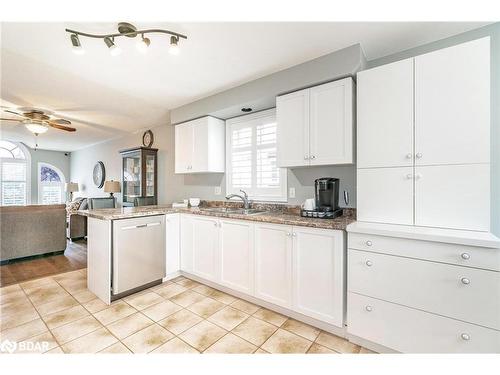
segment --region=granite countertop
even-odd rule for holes
[[[202,208],[174,208],[170,205],[158,205],[158,206],[124,207],[113,209],[106,209],[86,210],[78,211],[78,214],[85,216],[102,220],[114,220],[138,217],[159,215],[173,213],[182,213],[214,217],[236,219],[260,222],[301,226],[316,228],[340,230],[345,230],[348,225],[356,221],[354,209],[344,209],[344,214],[340,217],[333,219],[322,219],[301,217],[299,213],[294,210],[287,209],[283,210],[272,209],[260,214],[252,215],[248,215],[224,212],[219,212],[207,211]]]

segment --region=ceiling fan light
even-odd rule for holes
[[[48,128],[46,125],[34,123],[33,122],[29,122],[25,124],[25,127],[30,131],[35,134],[41,134],[45,133],[48,129]]]
[[[74,34],[71,34],[70,37],[71,40],[73,53],[78,54],[76,55],[81,55],[85,53],[85,51],[81,45],[80,41],[79,40],[78,35]]]
[[[171,36],[170,41],[169,53],[173,55],[178,55],[180,51],[179,49],[178,42],[179,38],[175,36]]]
[[[145,37],[147,38],[142,37],[142,39],[137,42],[136,46],[140,53],[147,53],[148,51],[148,47],[149,47],[151,42],[149,38]]]

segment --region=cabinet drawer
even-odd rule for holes
[[[492,328],[500,329],[500,273],[439,263],[353,250],[349,250],[348,257],[348,290],[354,292],[392,302],[397,303]]]
[[[404,353],[500,353],[500,332],[498,331],[466,323],[421,311],[363,296],[353,293],[348,293],[348,316],[347,329],[348,333]]]
[[[491,270],[500,271],[500,249],[488,248],[418,240],[391,237],[375,235],[354,233],[349,233],[348,238],[348,247],[354,249],[403,256],[412,258],[428,260],[470,267],[474,267]]]

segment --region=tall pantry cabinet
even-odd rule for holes
[[[357,167],[358,189],[357,194],[358,206],[357,219],[361,221],[480,231],[490,231],[490,42],[489,37],[477,40],[375,68],[358,73],[357,110],[358,163]]]

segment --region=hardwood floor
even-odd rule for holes
[[[43,277],[71,271],[86,268],[87,264],[87,243],[84,239],[73,242],[68,241],[64,254],[44,256],[26,260],[18,261],[0,266],[0,286],[5,286]]]

